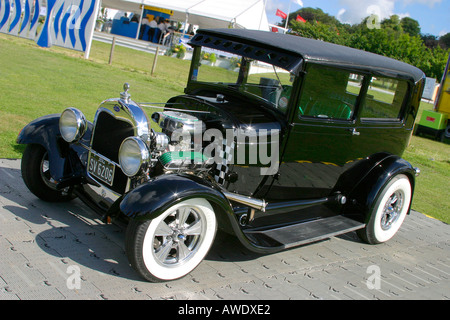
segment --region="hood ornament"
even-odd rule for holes
[[[125,91],[120,93],[120,97],[125,103],[129,103],[131,96],[128,92],[128,91],[130,87],[129,83],[124,83],[123,88],[124,90]]]

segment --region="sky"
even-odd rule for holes
[[[438,37],[450,32],[450,0],[266,0],[266,12],[270,24],[276,24],[281,22],[281,18],[275,15],[278,8],[287,14],[290,6],[290,12],[296,11],[302,8],[301,4],[305,7],[319,8],[330,15],[336,17],[340,22],[353,24],[360,23],[363,18],[373,14],[380,16],[381,20],[395,14],[402,18],[406,16],[414,19],[419,22],[422,34],[431,34]]]

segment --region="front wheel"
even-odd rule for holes
[[[366,242],[372,244],[376,244],[385,242],[391,239],[399,229],[403,222],[408,212],[411,203],[412,195],[412,189],[410,181],[407,176],[400,174],[392,179],[379,193],[378,199],[372,211],[371,216],[367,225],[365,228],[357,231],[360,238]]]
[[[208,252],[213,242],[217,227],[217,221],[213,209],[207,200],[200,198],[195,198],[184,201],[171,207],[155,219],[147,221],[130,221],[126,234],[126,252],[131,265],[141,276],[152,282],[174,280],[185,276],[198,266]]]
[[[23,180],[25,184],[32,193],[42,200],[49,202],[63,202],[72,200],[74,197],[69,187],[63,190],[56,190],[54,187],[54,182],[50,174],[50,166],[48,154],[46,149],[40,145],[36,144],[30,144],[26,146],[23,154],[21,164],[21,171]]]

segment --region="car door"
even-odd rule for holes
[[[291,129],[284,151],[278,175],[274,179],[272,186],[266,198],[273,201],[284,201],[298,199],[312,199],[328,196],[343,172],[352,164],[359,154],[353,147],[354,141],[359,138],[356,128],[355,110],[358,104],[364,77],[344,70],[316,65],[310,65],[306,71],[299,100],[296,104]]]
[[[405,120],[407,101],[410,96],[410,89],[407,81],[394,79],[383,77],[372,77],[366,93],[361,100],[359,114],[356,129],[359,134],[359,139],[355,142],[354,147],[362,156],[372,156],[377,153],[383,152],[392,154],[401,155],[408,144],[406,144],[413,128],[405,125]]]

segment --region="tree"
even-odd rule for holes
[[[318,22],[323,24],[332,25],[340,25],[341,23],[335,17],[323,12],[320,8],[302,8],[293,13],[296,18],[297,14],[301,16],[306,20],[310,22]]]
[[[430,53],[428,63],[429,68],[428,70],[424,70],[424,68],[421,68],[426,74],[437,79],[439,81],[440,81],[443,75],[444,71],[450,52],[449,48],[445,50],[439,46],[434,49],[435,50],[430,50]]]
[[[450,33],[447,33],[439,38],[439,45],[444,49],[449,49],[450,47]]]
[[[292,33],[296,35],[308,38],[315,39],[338,44],[345,45],[348,38],[345,28],[338,27],[334,25],[330,25],[314,22],[313,23],[307,22],[306,23],[295,21],[291,21]]]
[[[421,29],[418,21],[415,20],[409,17],[403,17],[400,22],[402,27],[403,31],[407,33],[412,37],[416,36],[420,36],[420,33]]]
[[[384,19],[381,23],[381,27],[387,29],[392,31],[390,32],[399,32],[399,33],[403,32],[403,31],[400,19],[398,15],[393,15],[389,18]]]
[[[321,8],[313,8],[307,7],[309,8],[302,8],[292,13],[289,13],[288,16],[289,27],[292,27],[291,23],[296,19],[297,15],[299,15],[308,22],[315,23],[319,22],[320,24],[333,25],[338,26],[342,24],[335,17],[323,12]],[[278,25],[284,27],[285,23],[285,19]]]
[[[429,34],[424,34],[426,35],[421,35],[422,40],[425,46],[431,49],[432,49],[436,48],[439,44],[439,41],[438,41],[436,36]]]
[[[292,33],[299,36],[321,40],[371,52],[396,59],[418,67],[429,77],[433,77],[439,80],[442,76],[450,50],[450,33],[443,36],[438,41],[434,35],[420,35],[420,26],[417,21],[408,17],[400,19],[396,14],[382,21],[379,28],[371,29],[367,27],[368,16],[361,23],[350,26],[340,22],[319,9],[303,8],[290,15],[293,19],[289,20],[289,25],[292,29]],[[305,23],[294,21],[297,14],[301,15],[306,21]]]

